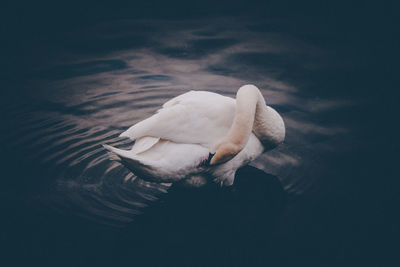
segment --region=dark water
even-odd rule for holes
[[[392,135],[375,131],[391,119],[380,115],[391,111],[389,92],[391,71],[378,52],[391,48],[388,40],[376,39],[384,36],[366,34],[366,29],[322,18],[261,17],[220,15],[211,17],[179,18],[118,18],[98,19],[57,31],[32,36],[16,38],[16,46],[8,50],[1,102],[1,151],[2,173],[0,195],[2,214],[0,237],[4,247],[2,260],[6,266],[328,266],[394,266],[394,236],[399,232],[393,208],[397,198],[390,179],[393,171],[391,160],[375,157],[390,157]],[[118,163],[110,161],[101,145],[105,143],[128,149],[133,143],[117,136],[126,128],[154,113],[168,99],[190,90],[207,90],[234,97],[238,87],[251,82],[261,89],[266,101],[282,115],[287,127],[287,137],[283,145],[263,155],[242,171],[233,188],[208,187],[201,190],[177,188],[143,181]],[[378,113],[370,108],[382,102],[382,109]]]

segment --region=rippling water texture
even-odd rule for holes
[[[348,171],[354,152],[360,149],[360,139],[356,137],[363,122],[357,121],[356,115],[366,100],[357,94],[359,86],[353,79],[362,75],[356,69],[362,64],[363,58],[344,45],[347,41],[336,40],[332,43],[327,30],[314,25],[310,33],[310,25],[278,20],[235,19],[224,17],[204,20],[196,19],[182,21],[164,20],[124,20],[98,23],[66,33],[38,48],[29,59],[32,71],[23,74],[19,91],[10,93],[8,98],[3,98],[1,110],[5,118],[2,128],[2,146],[7,153],[8,168],[21,174],[21,186],[16,180],[4,184],[12,189],[3,193],[5,199],[12,202],[23,194],[25,204],[46,214],[53,213],[70,218],[78,217],[90,224],[119,229],[129,225],[160,197],[168,191],[169,185],[145,182],[118,163],[109,160],[101,144],[105,143],[125,149],[131,148],[133,142],[117,137],[125,129],[151,115],[167,100],[190,90],[207,90],[233,97],[241,85],[251,83],[259,86],[267,102],[281,114],[286,124],[287,134],[285,142],[275,150],[266,153],[250,164],[278,178],[288,195],[288,211],[294,213],[299,202],[315,205],[318,200],[335,203],[334,191],[349,197],[342,175],[343,171]],[[306,228],[311,219],[299,219],[297,223],[283,222],[281,232],[289,231],[289,235]],[[315,221],[328,221],[336,216],[323,211]],[[334,240],[334,247],[344,246],[340,240]],[[312,209],[303,209],[304,215],[313,213]],[[318,232],[324,230],[309,226]]]

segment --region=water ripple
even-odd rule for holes
[[[313,88],[321,85],[306,81],[311,73],[315,74],[325,66],[325,53],[313,45],[279,34],[271,35],[270,31],[260,31],[253,27],[252,31],[244,31],[242,26],[234,24],[230,30],[210,32],[210,28],[197,26],[192,30],[175,25],[174,31],[161,34],[156,43],[152,34],[143,36],[145,44],[155,44],[151,48],[126,46],[123,50],[85,57],[81,55],[74,60],[43,69],[39,73],[40,84],[33,96],[16,103],[7,103],[0,108],[9,114],[8,122],[10,126],[4,134],[4,140],[10,148],[23,154],[26,159],[51,172],[50,177],[56,190],[51,200],[53,208],[62,212],[69,212],[93,221],[115,226],[121,226],[132,221],[149,203],[155,200],[168,189],[169,185],[146,183],[118,163],[110,161],[101,145],[105,142],[128,150],[132,145],[132,141],[117,136],[128,127],[152,114],[171,98],[190,90],[207,90],[233,97],[240,85],[254,83],[260,86],[267,102],[282,114],[287,127],[287,137],[284,145],[273,151],[267,153],[253,163],[256,167],[278,176],[288,192],[293,195],[300,195],[315,189],[327,160],[322,156],[332,147],[341,147],[337,137],[347,134],[347,129],[326,123],[319,110],[337,111],[352,104],[347,100],[326,97],[310,98]],[[156,25],[151,25],[151,29],[157,29]],[[130,34],[127,30],[119,34]]]

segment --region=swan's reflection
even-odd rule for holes
[[[229,266],[246,265],[252,266],[257,263],[257,259],[268,246],[269,237],[278,214],[284,209],[286,201],[286,194],[277,178],[251,166],[244,166],[237,171],[234,185],[230,187],[220,187],[213,183],[201,188],[190,188],[174,185],[170,188],[169,192],[154,205],[145,210],[143,214],[128,228],[122,245],[125,249],[121,253],[121,261],[126,257],[135,257],[135,262],[143,262],[149,265],[188,266],[194,265],[207,266],[213,265],[218,266],[225,265]]]

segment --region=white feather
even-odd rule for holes
[[[120,135],[122,137],[128,137],[133,140],[143,136],[150,136],[157,137],[179,143],[199,144],[211,150],[220,141],[224,138],[230,127],[234,118],[235,112],[235,100],[215,93],[202,91],[191,91],[174,98],[165,103],[162,109],[152,116],[134,125]]]

